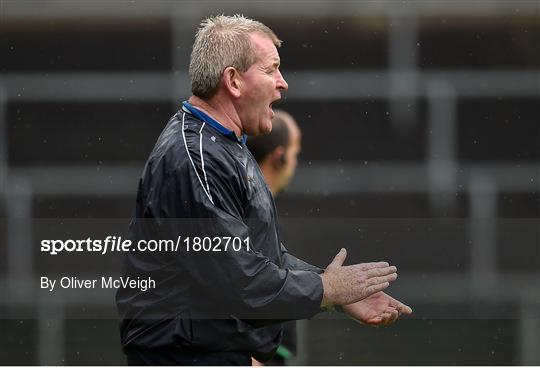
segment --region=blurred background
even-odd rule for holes
[[[47,219],[69,219],[125,222],[126,227],[134,206],[136,185],[146,159],[164,125],[190,94],[187,70],[194,32],[202,19],[210,15],[241,13],[269,25],[285,43],[279,51],[289,91],[278,105],[296,117],[303,132],[303,146],[296,178],[277,203],[286,246],[294,254],[324,268],[341,246],[349,248],[349,263],[385,259],[399,266],[400,278],[388,291],[413,307],[415,315],[387,328],[372,328],[330,315],[302,322],[299,327],[299,353],[294,362],[309,365],[489,365],[540,364],[540,6],[538,1],[176,1],[1,1],[0,11],[0,364],[34,364],[107,365],[126,364],[119,343],[118,321],[113,318],[70,318],[71,309],[110,316],[115,312],[112,292],[51,299],[39,298],[32,291],[40,275],[70,274],[85,267],[115,275],[119,273],[118,260],[66,258],[60,266],[39,261],[37,228]]]

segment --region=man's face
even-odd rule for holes
[[[255,136],[261,134],[266,134],[270,132],[272,128],[272,121],[273,116],[272,103],[281,98],[281,91],[289,88],[279,70],[280,60],[278,52],[275,46],[269,37],[259,33],[254,33],[250,36],[257,58],[257,60],[246,72],[242,73],[242,82],[241,97],[238,101],[238,111],[243,127],[244,133]]]
[[[298,160],[298,156],[301,150],[301,135],[299,130],[296,125],[289,124],[289,145],[285,152],[285,159],[280,175],[278,192],[286,188],[290,182],[294,175],[297,167]]]

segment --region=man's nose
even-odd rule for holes
[[[278,71],[278,77],[277,84],[277,88],[281,90],[288,90],[288,84],[285,80],[283,76],[279,70]]]

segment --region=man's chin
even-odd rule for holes
[[[269,124],[269,125],[262,128],[260,134],[269,134],[272,130],[272,124]]]
[[[259,129],[255,136],[269,134],[272,130],[272,126],[271,121],[264,123],[259,125]]]

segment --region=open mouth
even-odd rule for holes
[[[268,106],[271,114],[271,118],[273,119],[274,117],[274,112],[273,107],[274,103],[280,100],[281,98],[281,96],[278,96],[278,97],[271,101]]]

